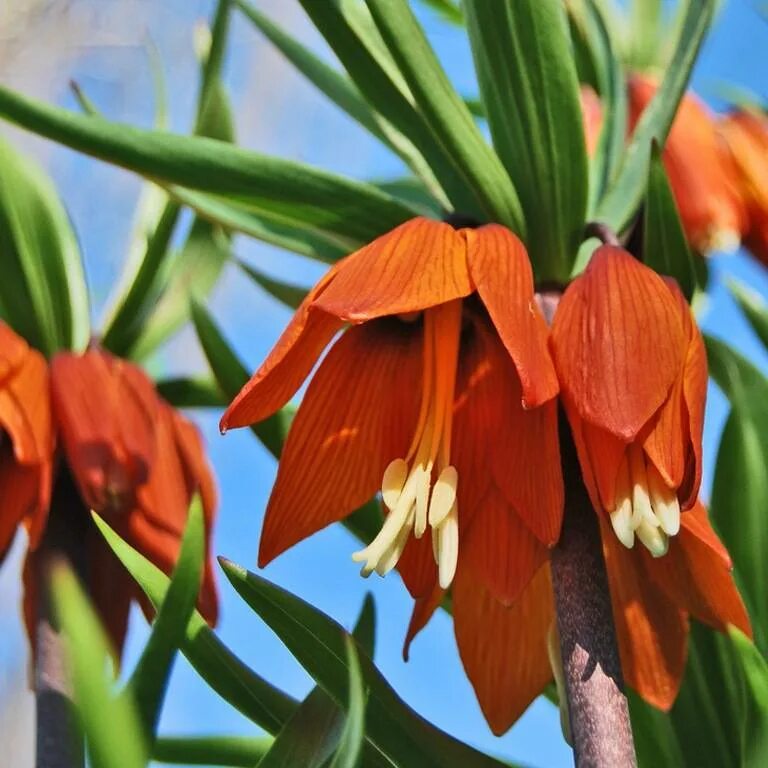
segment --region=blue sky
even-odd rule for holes
[[[499,740],[490,734],[459,663],[449,619],[439,614],[413,645],[410,663],[402,663],[400,651],[411,605],[397,576],[363,581],[350,557],[356,541],[337,525],[286,553],[264,571],[264,575],[316,605],[346,626],[352,623],[367,590],[374,593],[378,614],[376,661],[397,691],[419,712],[458,737],[493,752],[536,766],[571,765],[571,754],[560,735],[557,711],[548,702],[537,701],[509,733]],[[239,141],[260,151],[307,162],[358,178],[384,178],[402,173],[402,165],[295,75],[246,21],[236,14],[225,76],[237,110]],[[64,150],[33,142],[24,145],[44,160],[69,208],[83,248],[97,321],[115,278],[130,234],[132,210],[140,184],[129,175]],[[253,569],[263,512],[275,472],[275,463],[248,431],[234,431],[221,438],[216,427],[218,413],[197,413],[219,482],[221,502],[214,551]],[[694,87],[717,107],[717,82],[730,79],[768,99],[768,25],[747,0],[727,0],[695,72]],[[94,46],[83,49],[59,78],[74,77],[105,112],[118,119],[146,125],[152,121],[151,79],[142,45],[135,41],[121,48]],[[191,120],[196,84],[191,38],[194,22],[209,15],[213,2],[172,0],[160,12],[148,3],[137,3],[144,22],[165,63],[169,82],[172,128],[185,131]],[[245,361],[253,368],[263,359],[289,317],[288,312],[230,269],[211,297],[210,308]],[[296,696],[304,695],[312,682],[275,637],[220,578],[222,606],[221,638],[243,658],[271,681]],[[206,688],[182,658],[176,666],[161,728],[166,733],[256,733],[254,727]],[[720,285],[725,275],[737,276],[768,297],[768,277],[765,270],[741,255],[712,259],[714,290],[701,318],[705,329],[727,338],[764,365],[767,358]],[[423,18],[440,57],[461,93],[475,92],[470,53],[462,33],[424,12]],[[237,237],[235,252],[276,276],[307,286],[322,273],[322,267],[269,247]],[[203,362],[193,336],[185,331],[152,364],[156,373],[202,372]],[[325,56],[325,47],[293,4],[273,0],[259,4]],[[712,390],[705,439],[708,484],[725,407],[722,397]],[[141,615],[134,613],[128,645],[127,667],[136,657],[147,631]],[[52,95],[60,104],[73,105],[63,86]],[[24,646],[17,631],[12,639],[17,648]]]

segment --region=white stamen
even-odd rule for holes
[[[610,515],[612,525],[615,533],[622,544],[629,549],[633,548],[635,539],[632,512],[631,500],[626,496]]]
[[[452,466],[447,466],[441,472],[433,488],[429,508],[429,524],[434,527],[440,526],[454,507],[456,500],[458,477],[457,470]]]
[[[454,505],[442,524],[437,528],[438,546],[438,573],[440,588],[447,589],[452,582],[456,571],[458,556],[459,535],[458,528],[458,517],[456,505]]]
[[[631,446],[628,450],[629,469],[632,483],[632,499],[633,513],[632,520],[633,526],[636,530],[644,520],[651,526],[658,526],[658,521],[655,516],[652,508],[649,495],[644,456],[642,449],[637,446]]]
[[[676,493],[670,488],[666,484],[657,469],[649,462],[648,469],[649,492],[654,511],[663,531],[670,536],[676,535],[680,528],[680,507]]]
[[[655,559],[666,554],[668,550],[668,537],[660,527],[655,527],[650,524],[644,519],[636,530],[637,536]]]
[[[385,470],[382,482],[382,498],[386,507],[390,510],[394,510],[401,495],[408,476],[409,468],[407,463],[403,458],[399,458],[392,461]]]
[[[407,519],[388,549],[381,556],[375,569],[378,575],[384,576],[395,567],[401,556],[407,544],[413,524],[414,511],[412,507]]]
[[[432,462],[429,462],[427,466],[420,465],[415,468],[414,472],[417,476],[416,495],[416,509],[414,530],[414,534],[417,539],[421,538],[425,531],[427,526],[432,468]]]

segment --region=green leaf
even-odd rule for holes
[[[564,5],[560,0],[501,0],[491,3],[480,0],[468,0],[465,4],[469,34],[481,91],[495,148],[517,189],[525,220],[526,244],[537,279],[566,281],[570,274],[583,234],[588,199],[588,168],[576,70],[570,43]]]
[[[700,48],[713,16],[715,0],[688,0],[676,49],[666,69],[666,74],[657,92],[638,122],[615,178],[598,204],[596,218],[618,232],[624,231],[631,223],[640,205],[646,184],[646,177],[652,140],[656,141],[663,145],[686,87]]]
[[[152,755],[153,760],[160,763],[211,766],[230,766],[240,768],[253,768],[268,750],[273,742],[271,737],[254,738],[244,737],[205,736],[189,737],[172,737],[164,736],[157,739]]]
[[[199,497],[195,497],[191,505],[178,559],[167,592],[154,620],[151,633],[127,685],[128,694],[135,703],[146,741],[150,748],[153,742],[168,682],[177,651],[185,638],[185,631],[194,610],[199,590],[205,554],[205,538],[203,510]]]
[[[321,768],[334,755],[346,730],[348,719],[342,710],[321,687],[316,686],[302,702],[277,736],[270,750],[258,764],[259,768],[283,768],[287,766],[300,766],[304,768]],[[368,644],[367,652],[372,656],[375,621],[373,602],[369,594],[366,599],[353,634]],[[358,749],[362,747],[364,736],[362,732]]]
[[[632,0],[630,7],[629,28],[633,31],[628,40],[629,49],[626,53],[628,61],[632,64],[633,69],[642,70],[657,66],[659,62],[659,48],[663,38],[661,31],[661,25],[663,18],[662,0]]]
[[[452,157],[467,185],[477,198],[486,217],[503,224],[521,234],[525,232],[529,217],[524,218],[517,192],[506,171],[491,147],[487,144],[462,98],[457,94],[432,49],[407,0],[365,0],[382,36],[415,99],[416,104],[435,136]]]
[[[468,215],[481,216],[482,205],[467,184],[452,156],[432,132],[425,118],[414,105],[413,97],[365,7],[354,0],[332,0],[318,3],[313,0],[300,0],[302,7],[333,50],[367,103],[401,134],[412,142],[435,177],[439,186],[437,192],[428,184],[430,190],[442,204],[447,200],[457,210]]]
[[[440,17],[449,22],[458,26],[463,26],[464,22],[464,15],[458,0],[422,0],[422,2],[436,12]]]
[[[426,189],[420,180],[414,177],[404,177],[378,181],[371,181],[375,186],[388,194],[404,201],[422,214],[432,218],[440,218],[443,213],[440,207]]]
[[[179,185],[224,196],[252,209],[310,229],[345,238],[357,244],[367,243],[413,216],[411,209],[369,185],[357,182],[298,163],[262,155],[209,138],[178,135],[155,130],[145,130],[93,117],[86,117],[35,101],[0,87],[0,116],[20,126],[75,149],[128,169],[166,185]]]
[[[760,295],[746,286],[734,280],[728,280],[728,286],[733,297],[743,312],[753,330],[767,351],[768,349],[768,306]]]
[[[211,316],[202,304],[193,302],[191,309],[191,316],[199,341],[215,379],[227,399],[233,399],[250,378],[247,370],[227,342]],[[278,459],[293,416],[294,410],[290,406],[286,406],[271,417],[252,426],[252,430],[263,444]]]
[[[348,707],[349,669],[345,646],[345,633],[337,623],[310,605],[280,588],[228,561],[222,561],[222,567],[235,588],[246,601],[276,633],[298,660],[340,707]],[[421,767],[459,765],[463,768],[501,766],[499,762],[454,739],[430,724],[407,707],[365,655],[358,654],[363,677],[369,688],[366,723],[368,739],[395,764]]]
[[[675,278],[686,298],[691,301],[696,285],[696,276],[693,258],[688,245],[672,190],[669,183],[659,147],[655,142],[651,154],[647,190],[644,209],[643,244],[643,262],[661,274]]]
[[[356,648],[354,641],[351,637],[345,637],[347,660],[349,671],[349,699],[346,718],[338,747],[329,768],[358,768],[365,740],[365,711],[367,694],[365,689]]]
[[[112,658],[103,628],[69,567],[60,563],[55,566],[52,576],[52,591],[55,610],[64,635],[80,722],[88,744],[89,764],[96,768],[143,768],[146,764],[141,727],[130,697],[113,697],[112,691],[115,681],[108,676]]]
[[[752,642],[738,629],[730,627],[729,634],[741,662],[740,666],[741,680],[743,689],[745,716],[741,720],[741,736],[742,766],[765,765],[768,760],[768,664]]]
[[[295,309],[299,306],[306,297],[308,290],[271,278],[256,268],[238,259],[236,263],[243,271],[247,275],[258,285],[271,296],[290,308]]]
[[[164,379],[155,382],[155,387],[159,395],[176,408],[203,408],[224,407],[227,403],[217,383],[207,377],[197,377],[189,378],[184,377]]]
[[[226,648],[207,624],[201,615],[195,610],[186,626],[186,638],[181,650],[193,667],[215,692],[244,715],[270,733],[277,733],[296,708],[297,702],[259,676]],[[163,603],[171,580],[158,568],[119,537],[103,520],[94,516],[95,522],[110,547],[156,608]]]
[[[768,528],[765,524],[765,512],[768,507],[768,478],[765,469],[768,464],[768,380],[755,366],[724,343],[711,337],[705,337],[710,373],[731,403],[731,411],[726,422],[719,447],[711,498],[710,515],[734,562],[734,574],[752,620],[756,644],[763,654],[768,654],[768,602],[764,586],[768,581]]]
[[[35,347],[49,355],[60,349],[82,350],[88,342],[90,331],[88,298],[79,247],[67,214],[52,183],[39,166],[16,152],[10,144],[0,137],[0,294],[0,316]]]

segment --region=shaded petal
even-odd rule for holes
[[[467,255],[471,277],[507,351],[514,361],[522,388],[522,402],[525,407],[533,408],[553,398],[560,389],[547,345],[548,328],[535,301],[532,269],[524,245],[512,232],[500,225],[487,225],[474,230],[462,230],[467,242]]]
[[[30,349],[26,341],[12,330],[6,323],[0,321],[0,383],[23,362]]]
[[[504,733],[520,716],[552,678],[546,643],[547,634],[554,617],[553,599],[549,568],[542,567],[520,599],[509,607],[502,606],[465,568],[458,571],[453,587],[453,605],[455,633],[461,659],[487,721],[495,734]]]
[[[519,598],[539,568],[547,559],[548,551],[519,519],[499,490],[494,485],[479,505],[466,532],[461,537],[459,555],[462,560],[494,598],[505,605],[509,605]]]
[[[595,508],[611,511],[615,508],[616,504],[615,494],[616,490],[616,482],[620,465],[626,453],[627,445],[607,431],[586,422],[581,422],[580,436],[583,446],[576,439],[577,451],[583,471],[584,460],[590,463],[592,479],[597,493],[598,502]],[[585,451],[585,459],[580,456]]]
[[[687,530],[690,534],[695,536],[715,554],[729,571],[733,566],[730,555],[720,539],[710,525],[707,510],[701,501],[697,500],[693,507],[681,516],[681,526]]]
[[[419,326],[409,326],[394,319],[349,329],[332,347],[311,382],[286,439],[275,484],[266,513],[259,551],[259,563],[262,567],[287,548],[329,524],[342,518],[373,496],[379,488],[387,463],[407,452],[415,428],[421,393],[421,334]]]
[[[17,527],[26,520],[28,524],[28,533],[30,540],[30,548],[34,549],[38,543],[47,518],[48,498],[50,487],[50,476],[43,478],[44,467],[37,465],[28,466],[17,464],[14,459],[10,445],[0,445],[0,488],[3,492],[0,496],[0,564],[13,540]]]
[[[432,593],[437,582],[438,573],[433,550],[431,532],[427,531],[419,540],[411,535],[396,566],[411,596],[418,600]]]
[[[685,612],[671,602],[646,571],[639,548],[628,550],[619,542],[607,521],[600,517],[603,546],[611,594],[611,599],[618,640],[622,669],[626,682],[649,704],[666,711],[672,706],[679,690],[685,664],[687,644],[688,622]]]
[[[314,302],[315,307],[344,320],[357,323],[384,316],[414,312],[469,295],[473,289],[467,268],[465,239],[450,225],[421,217],[417,217],[401,225],[339,262],[336,276],[326,289]]]
[[[603,108],[600,98],[593,88],[587,85],[580,85],[580,100],[582,112],[585,141],[588,155],[592,157],[596,151],[603,124]]]
[[[338,262],[309,293],[296,312],[266,359],[240,391],[221,418],[220,428],[223,432],[230,428],[246,426],[261,421],[271,415],[288,402],[310,373],[323,351],[343,325],[341,320],[317,308],[313,304],[333,280],[343,262]]]
[[[426,625],[442,602],[445,592],[435,581],[432,591],[421,597],[416,598],[412,614],[407,631],[402,652],[403,658],[406,663],[409,659],[409,652],[411,643],[416,636]]]
[[[734,625],[751,637],[750,621],[729,569],[715,552],[683,523],[679,535],[672,538],[668,554],[654,561],[644,550],[646,569],[656,583],[674,604],[710,626],[725,632],[728,624]],[[716,536],[707,523],[703,523],[708,527],[711,536]]]
[[[627,442],[633,439],[668,397],[671,387],[681,371],[686,354],[687,344],[677,302],[661,277],[619,247],[603,246],[596,250],[584,273],[566,289],[555,316],[551,336],[555,362],[562,388],[583,419],[610,432]]]
[[[682,375],[674,384],[667,400],[659,410],[651,428],[643,442],[643,447],[647,455],[653,463],[668,487],[678,489],[682,483],[690,446],[687,415],[684,411],[683,388],[683,380]]]

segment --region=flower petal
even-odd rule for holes
[[[677,302],[661,277],[619,247],[603,246],[596,250],[584,273],[573,282],[565,292],[556,313],[552,329],[552,347],[561,387],[582,418],[628,442],[632,440],[668,397],[672,385],[682,369],[687,347]]]
[[[688,629],[686,613],[671,602],[654,582],[643,566],[642,554],[637,549],[627,550],[617,539],[607,520],[600,518],[602,541],[609,581],[614,619],[617,633],[622,669],[626,682],[648,703],[665,711],[669,710],[677,696],[685,665]]]
[[[297,413],[286,441],[265,518],[259,553],[259,565],[263,567],[281,552],[329,524],[344,517],[373,496],[378,490],[387,464],[407,451],[416,424],[421,392],[421,329],[395,320],[386,320],[349,329],[332,347],[311,382]]]
[[[421,217],[417,217],[401,225],[339,262],[335,277],[322,294],[315,299],[314,306],[345,321],[357,323],[384,316],[414,312],[469,295],[473,289],[467,268],[465,240],[451,225]]]
[[[407,662],[409,659],[409,654],[410,646],[413,640],[426,625],[442,602],[445,592],[435,580],[434,586],[431,592],[415,599],[414,607],[407,631],[402,652],[403,660]]]
[[[0,564],[12,542],[17,529],[27,516],[42,518],[43,526],[47,513],[47,504],[43,507],[40,502],[41,486],[41,466],[27,466],[18,464],[13,457],[12,447],[8,444],[0,444],[0,488],[2,492],[0,499]],[[35,524],[35,546],[39,538],[41,525]]]
[[[695,536],[717,556],[728,570],[732,569],[733,565],[730,555],[722,542],[710,525],[706,506],[698,499],[691,509],[681,515],[681,527],[686,529],[691,535]]]
[[[519,519],[499,490],[493,485],[474,513],[467,531],[462,533],[459,555],[476,577],[495,599],[508,606],[518,599],[540,567],[547,559],[547,550]]]
[[[434,556],[431,533],[429,531],[419,539],[411,535],[396,566],[411,596],[417,600],[429,595],[434,591],[438,576],[437,567]]]
[[[546,644],[547,633],[554,618],[553,599],[549,568],[542,566],[521,598],[509,607],[502,606],[466,569],[459,569],[453,587],[454,628],[461,659],[487,721],[495,734],[501,735],[514,723],[552,678]]]
[[[524,244],[511,232],[501,225],[487,225],[474,230],[462,230],[467,242],[467,256],[471,277],[504,345],[514,362],[522,387],[522,403],[527,408],[533,408],[553,398],[559,391],[557,379],[547,345],[548,327],[534,300],[533,274]]]
[[[4,379],[21,364],[27,355],[30,349],[26,341],[12,330],[6,323],[0,321],[0,383]]]
[[[658,412],[650,429],[643,442],[643,449],[658,470],[667,485],[671,488],[678,489],[682,483],[686,465],[686,460],[690,445],[688,430],[687,415],[684,411],[683,380],[682,375],[673,385],[669,396]]]
[[[331,269],[307,295],[264,362],[243,387],[222,416],[219,427],[223,433],[226,429],[251,425],[267,418],[288,402],[310,373],[324,350],[344,324],[341,320],[312,305],[334,279],[342,262]]]

